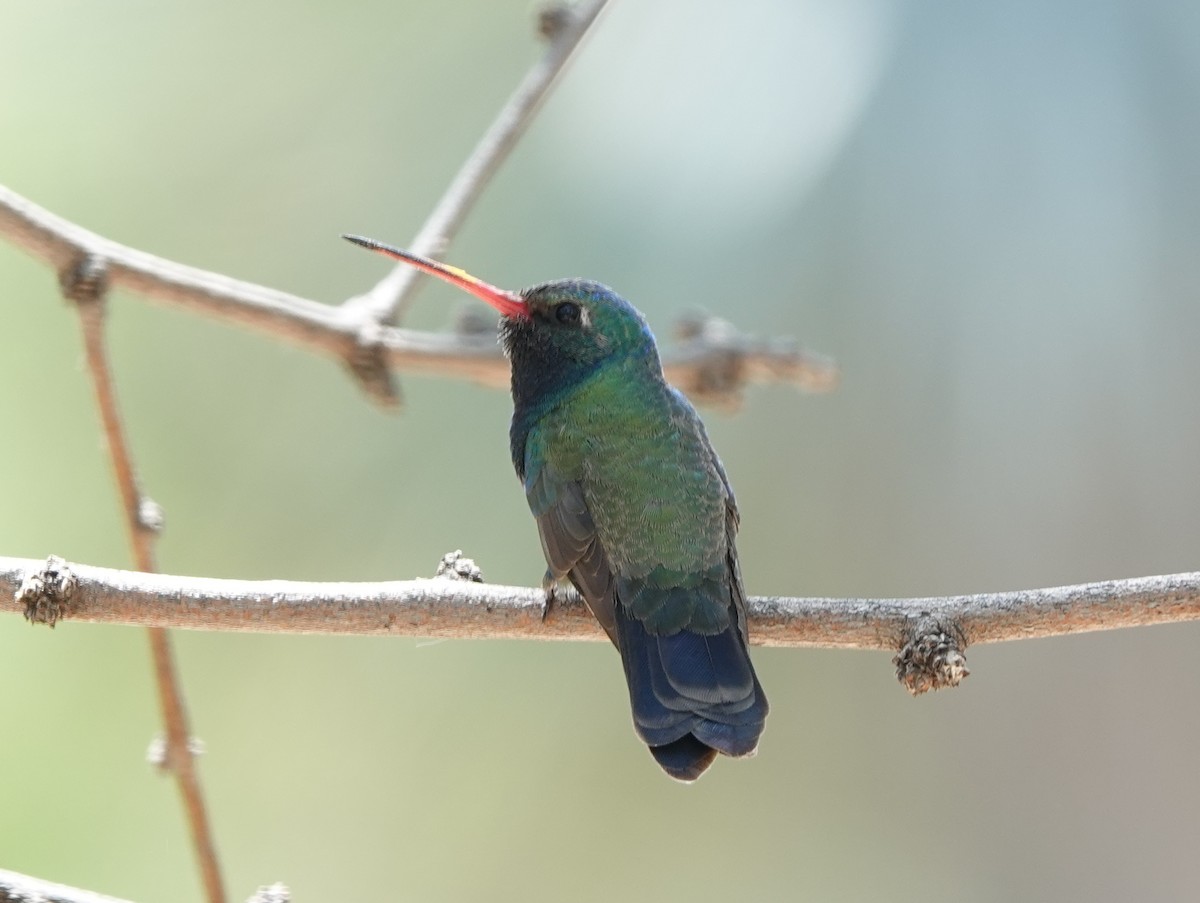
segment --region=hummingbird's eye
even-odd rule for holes
[[[581,310],[579,305],[573,302],[568,301],[557,304],[553,311],[556,319],[560,324],[567,325],[575,325],[580,321],[581,315]]]

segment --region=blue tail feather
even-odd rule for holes
[[[743,637],[733,623],[722,633],[704,635],[683,630],[667,635],[655,635],[647,631],[645,625],[616,604],[616,636],[625,667],[636,730],[664,770],[679,780],[693,780],[709,766],[717,753],[738,757],[754,753],[768,710],[767,701],[753,671]]]
[[[717,755],[717,750],[706,745],[691,734],[686,734],[680,739],[668,744],[650,747],[650,751],[658,763],[671,777],[683,782],[691,782],[697,780],[712,763]]]

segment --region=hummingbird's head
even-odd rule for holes
[[[576,370],[588,370],[608,359],[630,356],[642,356],[655,352],[654,339],[642,315],[630,304],[605,285],[579,278],[542,283],[519,292],[524,308],[517,313],[505,313],[501,326],[501,339],[515,367],[527,362],[564,375]]]
[[[576,279],[547,282],[516,292],[497,288],[461,270],[354,234],[344,236],[347,240],[406,263],[461,288],[488,303],[502,315],[501,338],[514,368],[514,380],[534,374],[536,382],[570,383],[610,358],[645,357],[658,364],[654,338],[640,312],[609,288],[599,283]]]

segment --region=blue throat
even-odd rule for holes
[[[529,433],[538,421],[565,401],[575,389],[608,362],[604,360],[586,363],[569,360],[559,355],[540,355],[537,350],[545,350],[546,346],[538,344],[537,348],[514,343],[508,349],[512,365],[512,393],[514,406],[510,430],[510,451],[515,469],[520,479],[525,479],[525,447]]]

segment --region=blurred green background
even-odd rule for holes
[[[790,334],[839,360],[844,384],[830,397],[758,388],[737,415],[708,414],[709,429],[740,495],[742,567],[752,594],[898,595],[976,592],[1191,570],[1200,566],[1200,354],[1200,6],[1188,2],[922,3],[881,0],[614,3],[447,258],[506,287],[577,274],[609,282],[644,310],[666,345],[678,315],[702,307],[757,333]],[[1189,900],[1200,883],[1200,624],[972,648],[970,680],[958,691],[908,699],[883,653],[758,649],[755,657],[774,710],[757,760],[719,764],[691,788],[665,780],[632,732],[618,657],[607,645],[176,634],[195,729],[208,746],[201,766],[231,900],[280,879],[302,900],[1112,900]],[[0,0],[0,182],[94,231],[156,254],[334,303],[373,284],[387,265],[337,239],[344,230],[407,243],[485,125],[539,52],[529,1],[331,3]],[[145,486],[168,512],[160,564],[167,572],[251,578],[382,579],[429,575],[444,551],[465,548],[492,582],[534,583],[544,569],[535,531],[507,457],[507,395],[465,384],[407,377],[403,415],[381,414],[334,364],[245,332],[118,293],[109,330],[123,406]],[[65,623],[52,632],[0,617],[0,866],[141,901],[201,899],[175,788],[142,761],[159,724],[143,631]],[[73,313],[57,296],[53,272],[1,246],[0,555],[129,564]],[[446,286],[426,285],[407,324],[440,329],[465,302]]]

